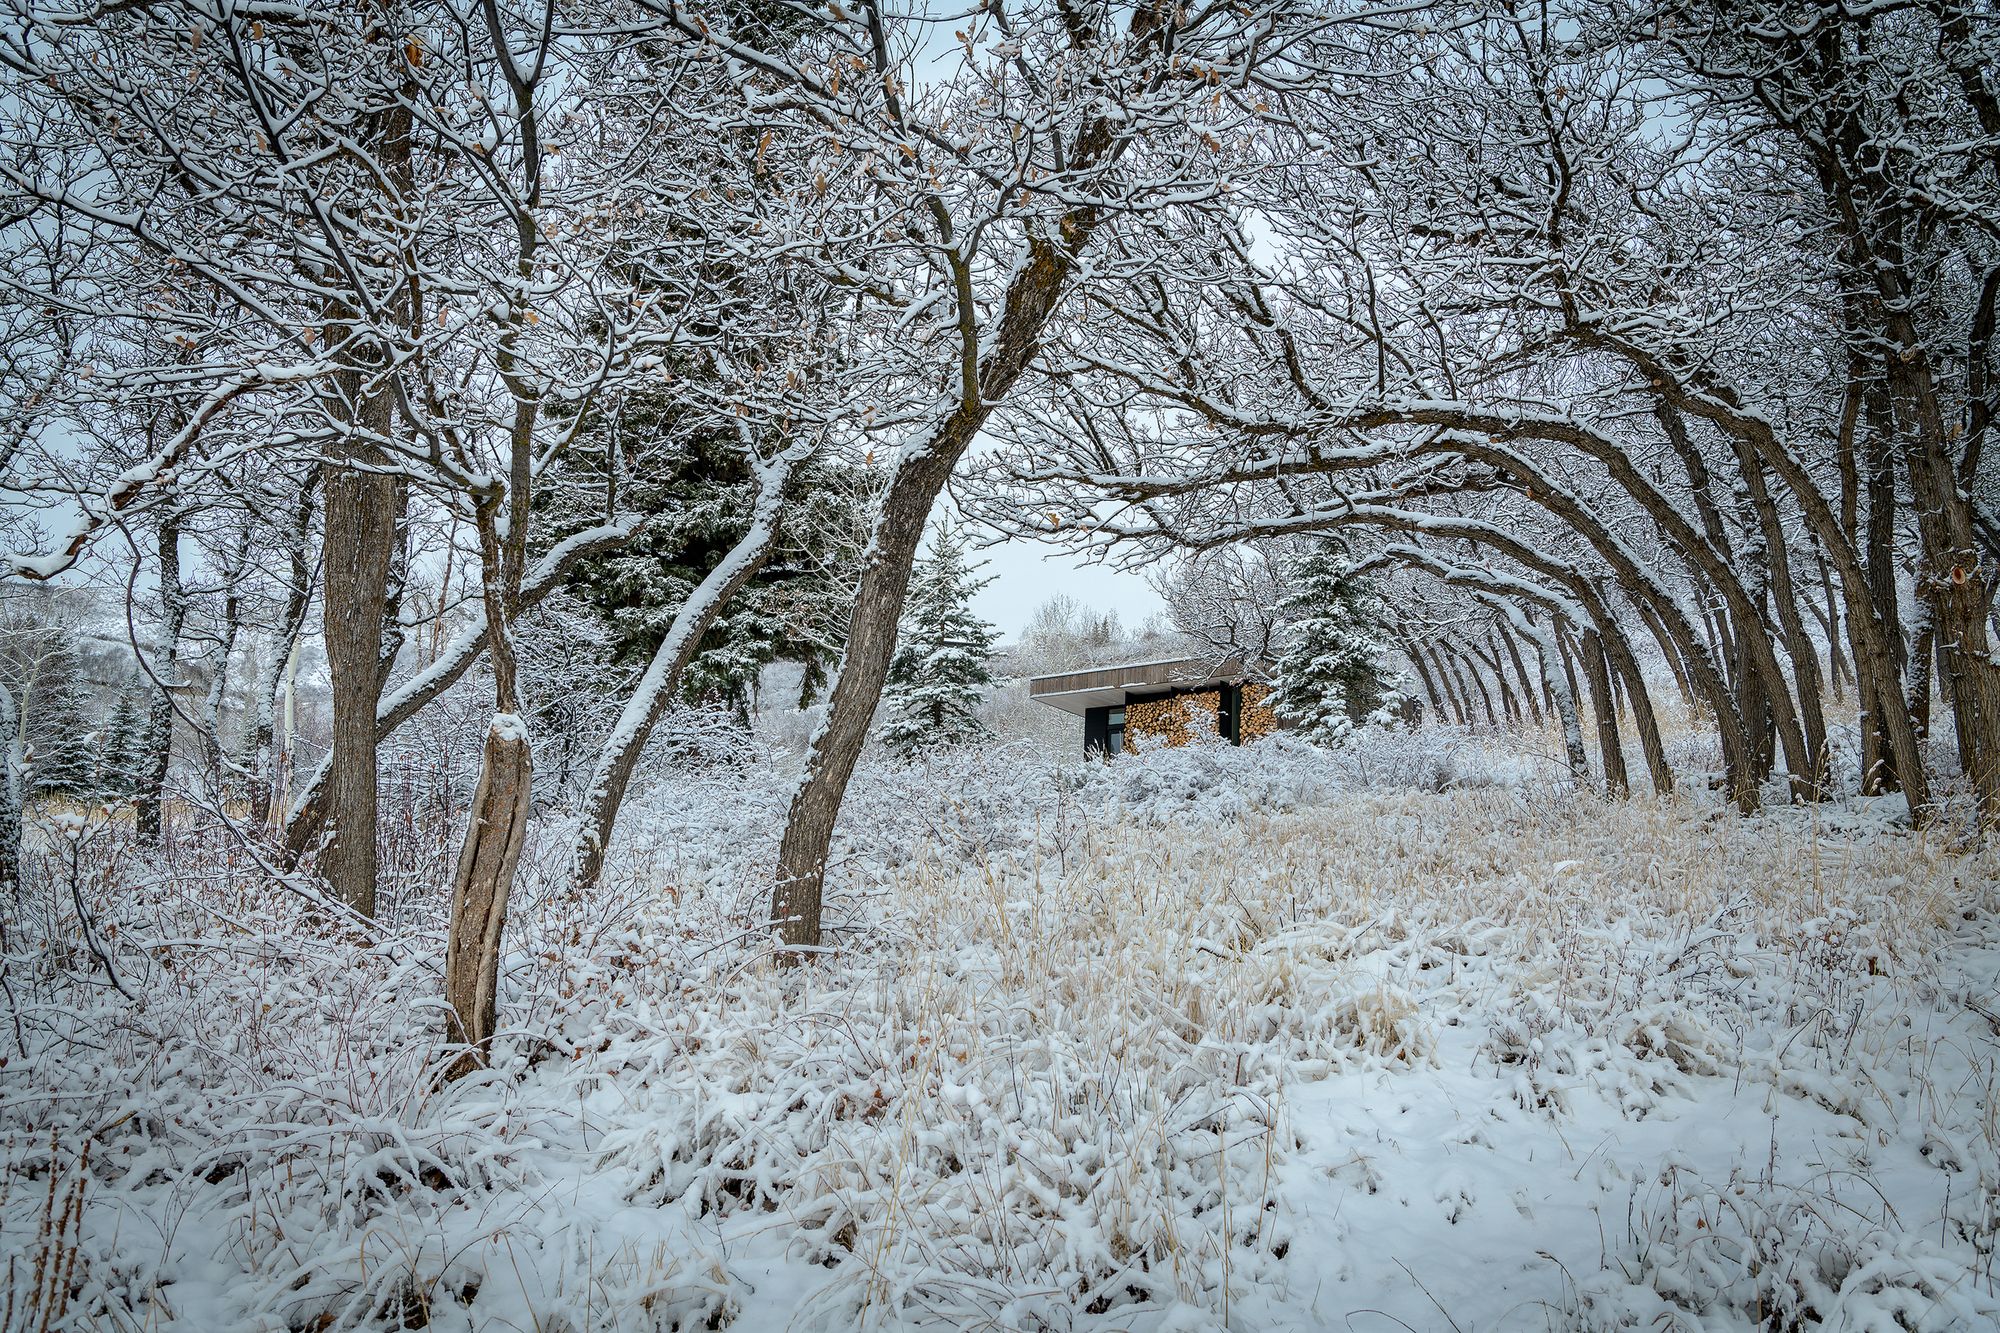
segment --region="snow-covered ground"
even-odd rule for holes
[[[528,869],[501,1003],[515,1025],[490,1077],[435,1083],[440,904],[418,895],[390,904],[380,940],[331,939],[227,850],[166,867],[85,836],[74,875],[129,1000],[107,986],[59,876],[7,920],[0,1142],[10,1328],[273,1330],[396,1327],[559,1330],[942,1328],[1047,1329],[1983,1329],[2000,1321],[1994,1252],[2000,1167],[2000,899],[1994,855],[1892,828],[1878,808],[1781,809],[1747,822],[1697,799],[1613,804],[1562,790],[1543,762],[1433,734],[1332,759],[1292,745],[1169,753],[1090,767],[1017,748],[864,771],[850,802],[830,906],[839,953],[809,967],[774,968],[750,924],[788,786],[780,759],[655,784],[634,811],[617,873],[591,901],[570,898],[551,864]]]

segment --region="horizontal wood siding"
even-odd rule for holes
[[[1160,689],[1206,681],[1215,676],[1233,675],[1241,670],[1241,664],[1232,660],[1219,664],[1204,659],[1184,659],[1173,661],[1098,668],[1036,678],[1030,681],[1031,697],[1094,689],[1130,688],[1136,690]]]

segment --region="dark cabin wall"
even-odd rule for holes
[[[1084,739],[1085,753],[1103,757],[1107,755],[1109,744],[1109,716],[1111,705],[1087,708],[1084,715]]]

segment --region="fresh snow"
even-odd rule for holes
[[[1982,1329],[2000,1318],[1993,1254],[2000,1169],[2000,900],[1994,855],[1894,827],[1884,803],[1784,809],[1747,821],[1698,801],[1608,803],[1568,790],[1556,765],[1436,729],[1323,754],[1282,738],[1244,751],[1212,746],[1087,765],[1016,746],[863,768],[844,819],[828,906],[835,952],[806,967],[774,968],[754,926],[795,758],[677,774],[636,792],[602,886],[585,902],[564,889],[561,829],[531,848],[509,933],[496,1070],[452,1087],[436,1083],[441,902],[390,902],[379,939],[332,938],[223,848],[161,866],[115,845],[115,830],[71,829],[83,898],[132,1002],[104,984],[62,884],[9,918],[0,1144],[9,1165],[0,1216],[16,1321],[75,1329],[269,1330],[398,1327],[567,1330],[941,1328],[1157,1330]]]

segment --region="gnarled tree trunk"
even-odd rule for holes
[[[486,620],[487,653],[493,674],[494,711],[483,746],[481,768],[452,885],[445,967],[448,1040],[463,1048],[447,1072],[454,1079],[486,1065],[497,1028],[497,983],[508,904],[529,819],[532,790],[532,754],[528,729],[522,717],[512,625],[519,613],[529,507],[524,470],[539,404],[524,395],[517,397],[513,450],[515,483],[504,496],[507,523],[502,533],[499,496],[481,500],[474,515],[481,553],[482,598]],[[505,357],[501,369],[510,374],[515,363]]]
[[[518,714],[497,711],[486,735],[470,821],[451,889],[451,914],[445,964],[448,1041],[466,1048],[452,1065],[450,1075],[455,1078],[485,1065],[497,1027],[497,981],[508,902],[529,820],[532,779],[531,746],[526,728]]]

